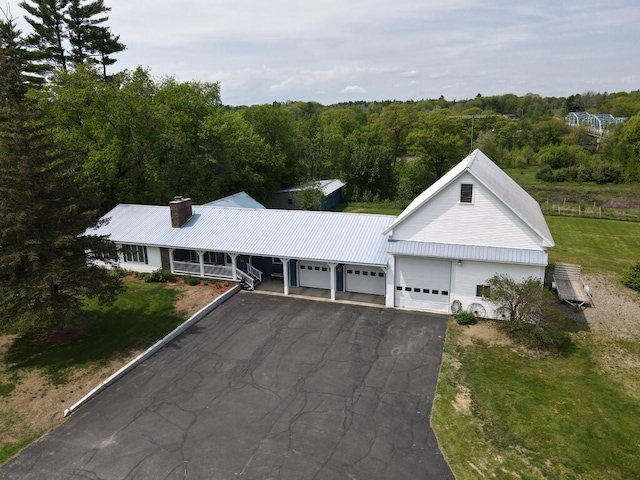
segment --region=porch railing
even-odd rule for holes
[[[254,290],[255,286],[255,282],[253,277],[239,269],[237,269],[237,273],[240,278],[248,285],[251,290]]]
[[[262,274],[263,272],[251,265],[247,264],[247,273],[248,273],[259,280],[261,283],[262,281]]]
[[[204,273],[202,276],[200,269],[200,263],[173,261],[173,273],[208,277],[229,279],[233,280],[233,268],[229,266],[216,265],[204,264]]]

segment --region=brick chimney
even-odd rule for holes
[[[177,196],[170,203],[171,224],[173,228],[179,228],[185,224],[192,216],[192,203],[190,198],[182,198],[181,196]]]

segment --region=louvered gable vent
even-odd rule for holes
[[[469,184],[463,183],[462,185],[461,183],[460,196],[460,202],[463,203],[472,203],[473,197],[473,184]]]

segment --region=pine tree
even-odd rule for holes
[[[95,0],[87,3],[82,0],[70,0],[68,11],[68,17],[69,39],[72,46],[71,60],[76,64],[86,62],[102,64],[103,78],[107,78],[106,67],[116,62],[110,55],[125,49],[125,45],[119,42],[119,36],[112,35],[109,28],[103,25],[108,19],[107,13],[111,9],[105,6],[103,0]]]
[[[107,261],[116,260],[116,246],[105,238],[82,234],[95,223],[98,216],[99,200],[76,166],[56,147],[50,126],[28,95],[30,62],[23,52],[15,25],[0,20],[0,196],[0,322],[13,324],[24,330],[62,327],[79,319],[84,298],[94,297],[105,303],[113,300],[120,289],[120,281],[87,260],[96,260]]]
[[[24,0],[19,4],[30,16],[24,17],[34,30],[26,39],[27,44],[41,52],[44,63],[51,72],[56,68],[67,69],[67,56],[65,48],[65,43],[68,36],[65,13],[69,0]]]

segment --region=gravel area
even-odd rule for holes
[[[577,309],[565,304],[564,308],[568,315],[585,326],[589,331],[605,333],[614,337],[627,340],[640,340],[640,294],[625,287],[621,284],[618,278],[612,275],[600,274],[583,274],[584,281],[588,285],[593,296],[594,307],[585,307]]]

